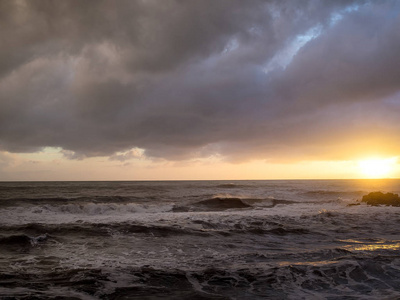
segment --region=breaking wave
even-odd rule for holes
[[[173,211],[178,212],[214,211],[223,211],[233,209],[247,209],[257,207],[262,207],[271,208],[281,204],[286,205],[298,203],[294,201],[282,200],[270,198],[263,199],[255,198],[240,197],[228,195],[217,195],[212,198],[195,202],[188,205],[181,206],[174,206]]]
[[[31,210],[34,214],[49,213],[67,214],[84,215],[97,215],[118,214],[147,213],[164,212],[171,211],[172,207],[172,204],[157,205],[145,204],[139,204],[129,203],[125,204],[107,203],[98,203],[90,202],[82,203],[76,202],[78,203],[69,203],[58,205],[54,205],[50,204],[34,206]]]
[[[90,197],[39,197],[37,198],[33,197],[15,198],[1,199],[0,206],[6,207],[7,206],[35,205],[43,205],[47,204],[52,205],[75,204],[94,203],[102,204],[110,203],[125,204],[140,200],[139,198],[131,196],[127,197],[123,196],[92,196]]]

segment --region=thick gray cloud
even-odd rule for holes
[[[244,160],[250,158],[337,158],[340,148],[367,146],[369,142],[391,143],[393,151],[400,150],[400,143],[389,138],[400,133],[398,118],[400,110],[400,5],[398,1],[334,1],[312,0],[307,1],[215,0],[62,1],[0,1],[0,35],[2,43],[0,50],[0,149],[15,152],[33,152],[45,147],[61,147],[68,158],[108,155],[115,161],[135,157],[129,149],[142,148],[146,156],[173,159],[182,159],[218,154],[232,160]],[[343,157],[354,153],[341,150]]]

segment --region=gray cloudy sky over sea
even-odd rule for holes
[[[57,149],[64,160],[83,160],[95,157],[108,157],[109,161],[122,162],[139,157],[151,160],[178,161],[216,156],[227,162],[240,163],[255,159],[277,162],[294,162],[304,160],[350,160],[364,154],[396,155],[400,149],[400,55],[400,1],[236,1],[232,0],[94,1],[34,1],[0,1],[0,152],[0,167],[15,159],[18,153],[39,153],[45,149]]]

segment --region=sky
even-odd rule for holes
[[[293,179],[362,178],[371,176],[362,170],[362,160],[390,161],[390,169],[383,177],[400,177],[400,2],[393,0],[372,1],[278,0],[120,0],[114,1],[82,0],[0,0],[0,180],[102,180]]]

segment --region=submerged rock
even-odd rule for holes
[[[363,196],[361,202],[364,202],[369,205],[375,206],[379,205],[394,206],[400,206],[400,198],[398,194],[391,193],[373,192],[372,192],[367,195]]]

